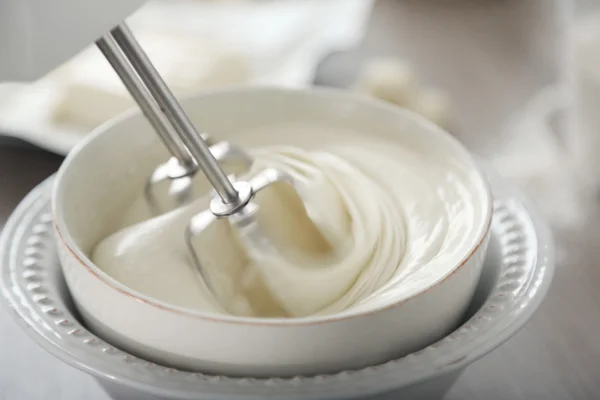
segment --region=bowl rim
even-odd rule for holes
[[[397,307],[424,294],[443,283],[467,263],[486,241],[489,236],[493,217],[493,199],[488,179],[467,149],[453,136],[432,122],[413,112],[372,98],[345,90],[330,88],[289,88],[258,85],[254,86],[234,86],[188,95],[181,98],[182,105],[190,100],[215,96],[230,96],[239,93],[250,93],[261,94],[270,93],[297,96],[314,96],[340,101],[352,102],[398,115],[414,121],[427,128],[430,133],[446,140],[452,151],[462,153],[461,161],[469,165],[481,185],[476,189],[481,190],[484,203],[482,220],[475,236],[475,244],[468,248],[466,255],[455,265],[419,291],[399,300],[364,310],[346,310],[336,314],[295,318],[251,318],[204,312],[170,304],[135,291],[122,284],[103,271],[76,245],[60,212],[61,187],[64,177],[79,153],[98,137],[120,123],[141,115],[141,111],[135,108],[129,110],[111,119],[97,127],[71,150],[61,165],[56,175],[51,197],[53,224],[57,239],[77,262],[85,269],[104,284],[123,295],[131,297],[138,301],[155,308],[190,318],[198,319],[208,322],[227,324],[231,325],[293,327],[324,324],[378,314]]]

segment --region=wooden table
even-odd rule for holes
[[[548,0],[410,1],[382,0],[377,3],[368,34],[363,45],[356,50],[331,56],[322,64],[317,83],[339,86],[347,86],[357,74],[361,61],[373,55],[391,54],[409,57],[418,65],[424,80],[448,90],[453,97],[457,119],[456,135],[475,152],[489,156],[494,154],[495,145],[503,122],[540,88],[560,78],[561,20],[558,3]],[[497,400],[572,399],[596,399],[600,390],[600,310],[600,269],[596,260],[600,260],[600,207],[592,206],[587,212],[589,217],[584,225],[573,228],[555,230],[555,236],[566,252],[559,265],[553,286],[545,302],[529,324],[506,344],[470,367],[447,396],[447,400],[484,399]],[[104,400],[108,398],[90,378],[56,360],[29,340],[10,319],[4,309],[0,313],[0,400],[74,399]],[[55,171],[61,161],[60,157],[38,150],[4,144],[0,149],[0,225],[4,221],[20,199],[38,182]]]

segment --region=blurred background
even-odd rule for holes
[[[531,323],[508,344],[468,369],[447,398],[452,399],[596,399],[600,388],[600,340],[590,333],[600,331],[599,306],[600,212],[600,156],[600,120],[595,109],[600,100],[600,40],[600,20],[596,21],[600,0],[412,0],[165,0],[151,2],[131,18],[130,25],[170,86],[180,95],[238,84],[280,85],[294,87],[317,85],[344,88],[411,109],[447,129],[477,155],[522,188],[552,224],[558,246],[558,270],[551,293]],[[2,222],[28,190],[58,167],[63,155],[96,126],[133,105],[105,60],[91,47],[66,64],[32,85],[0,85],[0,218]],[[16,344],[2,357],[15,367],[0,376],[0,393],[8,399],[36,399],[51,391],[60,391],[58,398],[106,399],[105,395],[86,376],[63,365],[21,336],[6,315],[0,314],[0,335]],[[34,377],[38,386],[24,384]],[[36,359],[35,367],[25,367]],[[26,363],[21,354],[30,355]]]

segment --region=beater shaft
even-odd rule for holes
[[[161,111],[159,105],[153,100],[152,96],[139,77],[134,69],[120,49],[114,38],[110,34],[101,38],[96,42],[97,46],[111,65],[152,126],[156,131],[169,151],[178,161],[180,166],[190,173],[194,172],[196,168],[195,162],[188,150],[176,133],[166,117]]]
[[[249,201],[251,196],[242,198],[229,179],[210,150],[209,146],[198,132],[179,103],[145,53],[127,26],[122,24],[97,41],[98,46],[157,132],[169,150],[177,159],[184,169],[191,168],[190,163],[200,168],[221,199],[223,204],[227,210],[226,214],[232,213],[240,209]]]
[[[126,25],[122,24],[112,30],[110,34],[141,79],[164,115],[169,121],[206,177],[222,200],[224,204],[230,204],[236,209],[240,199],[238,193],[212,153],[207,144],[198,132],[175,97]]]

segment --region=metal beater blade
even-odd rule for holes
[[[265,253],[275,254],[279,251],[273,245],[261,229],[255,217],[260,207],[252,200],[256,194],[272,185],[280,182],[294,185],[294,179],[288,174],[276,168],[267,168],[257,173],[247,181],[236,181],[234,186],[244,197],[248,196],[250,200],[245,206],[232,213],[228,213],[227,208],[218,197],[214,197],[210,204],[210,208],[192,217],[188,225],[185,236],[186,244],[195,264],[209,289],[214,295],[218,297],[218,289],[213,285],[213,281],[201,255],[196,250],[194,240],[225,217],[228,223],[239,231],[239,235],[245,243]]]
[[[178,159],[172,156],[168,161],[158,166],[149,177],[144,188],[144,197],[150,209],[155,216],[190,203],[194,200],[207,194],[208,190],[197,191],[194,182],[197,176],[196,172],[192,174],[185,174]],[[229,175],[239,176],[248,172],[252,165],[252,158],[241,148],[226,141],[216,142],[207,135],[203,135],[212,153]],[[166,191],[162,187],[164,182],[168,185]],[[164,197],[169,198],[170,202],[164,201]]]
[[[232,182],[225,171],[221,168],[220,163],[230,159],[240,161],[249,169],[253,161],[243,149],[226,142],[211,143],[210,137],[200,135],[180,105],[129,30],[124,24],[112,30],[108,35],[98,40],[97,45],[107,58],[166,146],[173,156],[171,160],[157,169],[151,178],[146,189],[151,199],[151,185],[169,178],[174,183],[178,180],[187,179],[176,196],[183,203],[189,201],[188,192],[191,178],[199,168],[216,192],[209,209],[193,217],[190,221],[184,237],[196,266],[204,278],[209,289],[216,295],[202,262],[193,245],[194,238],[202,233],[216,221],[227,219],[232,226],[243,232],[247,243],[266,251],[277,251],[262,232],[255,216],[258,206],[252,200],[257,193],[278,182],[285,182],[294,185],[293,177],[273,167],[260,171],[247,181],[239,180]]]

